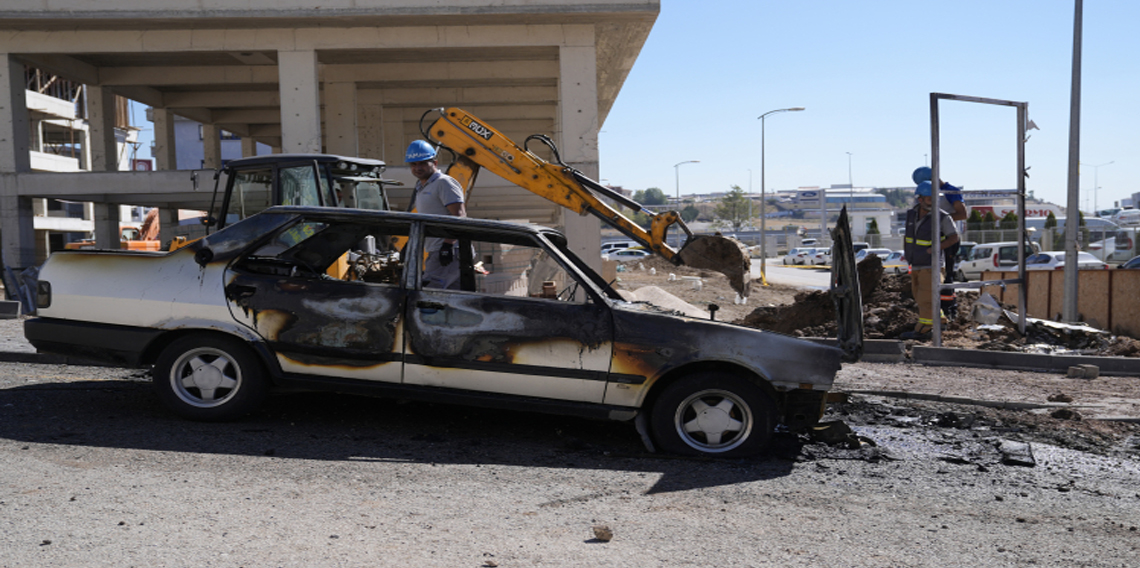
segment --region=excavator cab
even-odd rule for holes
[[[222,228],[275,205],[294,205],[360,208],[378,210],[390,210],[385,185],[400,185],[398,181],[381,179],[386,164],[379,160],[323,154],[273,154],[229,161],[215,177],[215,203],[204,223],[208,227]],[[219,195],[220,174],[225,174],[226,180],[224,190]]]

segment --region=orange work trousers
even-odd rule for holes
[[[918,322],[914,328],[915,332],[924,333],[930,331],[933,327],[934,311],[931,300],[932,286],[941,284],[941,271],[935,271],[930,268],[917,269],[912,268],[910,273],[912,294],[918,306]],[[932,282],[935,278],[939,282]]]

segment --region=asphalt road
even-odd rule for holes
[[[943,427],[889,399],[865,405],[855,430],[878,445],[844,450],[783,436],[771,457],[736,461],[686,460],[645,453],[632,427],[622,424],[346,396],[299,394],[274,396],[260,413],[234,424],[205,424],[180,421],[159,407],[146,376],[122,369],[0,363],[0,566],[215,566],[222,567],[299,566],[702,566],[1135,566],[1140,540],[1140,467],[1132,454],[1103,456],[1032,443],[1036,466],[1007,465],[996,447],[1023,434],[1008,424],[993,421]],[[594,538],[593,526],[606,524],[615,536],[607,543]]]

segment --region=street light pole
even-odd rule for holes
[[[758,117],[762,124],[761,143],[761,256],[761,282],[763,286],[767,286],[766,275],[766,198],[765,175],[765,125],[767,116],[776,113],[798,111],[804,111],[805,107],[792,107],[790,108],[778,109],[767,112]]]
[[[682,165],[692,163],[699,163],[699,160],[688,160],[690,161],[685,161],[675,164],[676,184],[676,193],[678,208],[680,204],[679,181],[679,166]]]
[[[1085,164],[1080,164],[1089,166],[1094,168],[1094,200],[1092,213],[1095,217],[1097,215],[1098,207],[1097,193],[1099,188],[1098,178],[1099,172],[1099,167],[1109,165],[1114,163],[1113,161],[1097,165]]]

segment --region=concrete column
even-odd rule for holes
[[[597,179],[599,174],[597,134],[599,126],[598,119],[596,67],[596,50],[591,41],[590,45],[561,46],[560,51],[559,112],[559,129],[558,144],[562,158],[590,178]],[[581,216],[567,209],[562,209],[562,223],[570,248],[600,274],[602,266],[600,254],[601,224],[599,219],[591,215]]]
[[[312,49],[303,51],[279,51],[278,58],[282,129],[282,148],[285,153],[318,153],[322,151],[322,145],[317,55]]]
[[[179,222],[178,209],[162,208],[159,211],[159,220],[160,226],[159,239],[163,246],[163,250],[167,250],[167,244],[174,238],[174,228],[178,226]]]
[[[346,156],[359,156],[358,140],[356,84],[349,82],[325,83],[323,93],[324,99],[326,134],[326,142],[325,146],[328,153]]]
[[[93,214],[95,245],[97,249],[121,249],[120,226],[120,205],[112,203],[93,203]]]
[[[154,127],[154,157],[156,161],[156,170],[178,170],[175,136],[175,119],[174,114],[170,109],[154,108],[152,112]]]
[[[115,96],[110,90],[102,87],[88,85],[86,88],[89,135],[91,150],[91,171],[119,171],[118,150],[115,133]]]
[[[29,267],[35,264],[35,247],[32,199],[18,196],[18,179],[16,174],[31,171],[30,156],[29,113],[26,106],[24,66],[7,54],[0,54],[0,220],[3,264],[16,269]]]
[[[222,164],[221,151],[221,140],[220,138],[221,130],[218,126],[210,124],[202,124],[204,151],[204,162],[203,167],[207,169],[215,169],[220,168]]]
[[[247,136],[241,139],[241,153],[242,157],[251,157],[257,155],[257,144],[255,140]]]

